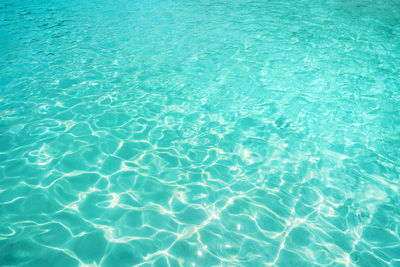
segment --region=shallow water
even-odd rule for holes
[[[400,161],[400,1],[293,0],[285,1],[238,0],[80,1],[6,1],[0,4],[0,266],[130,266],[138,264],[147,266],[400,266],[400,204],[399,185]]]

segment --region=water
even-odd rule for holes
[[[400,199],[399,191],[400,155],[400,2],[388,0],[328,0],[322,1],[202,0],[78,1],[4,0],[0,7],[0,266],[297,266],[400,266]]]

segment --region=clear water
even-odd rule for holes
[[[266,266],[400,266],[400,196],[399,192],[400,152],[400,2],[389,0],[310,0],[237,0],[80,1],[2,0],[0,8],[0,266]]]

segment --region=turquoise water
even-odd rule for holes
[[[198,0],[77,1],[3,0],[0,7],[0,266],[377,266],[400,266],[400,196],[399,192],[400,156],[400,1],[294,0],[283,1],[273,0]]]

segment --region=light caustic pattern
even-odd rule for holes
[[[56,1],[18,1],[4,0],[0,5],[0,266],[370,266],[400,266],[400,204],[399,185],[400,163],[400,2],[392,0],[372,1],[319,0],[303,1],[224,0]]]

